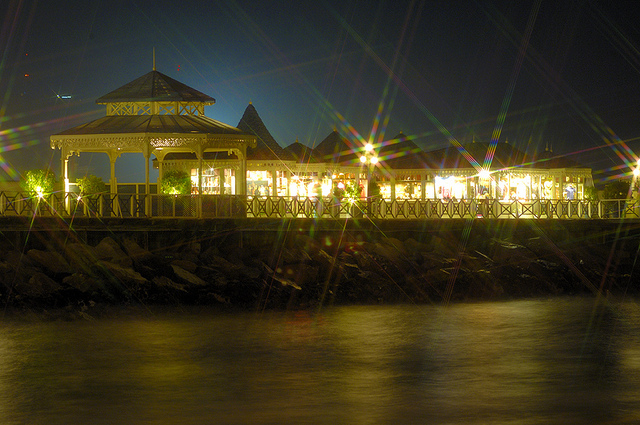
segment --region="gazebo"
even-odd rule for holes
[[[162,164],[165,156],[170,153],[194,153],[198,160],[198,193],[202,194],[203,161],[205,152],[222,152],[235,157],[238,163],[235,184],[235,194],[246,195],[246,147],[256,147],[256,137],[237,128],[204,116],[204,106],[215,104],[215,99],[181,83],[157,71],[154,64],[152,71],[97,99],[95,103],[107,105],[106,116],[82,125],[65,130],[50,137],[51,149],[61,149],[61,177],[64,181],[64,193],[69,193],[68,158],[86,152],[102,152],[109,156],[111,168],[111,179],[110,190],[112,195],[118,194],[115,173],[116,160],[124,153],[142,153],[145,160],[145,194],[150,195],[149,160],[153,154],[158,161],[161,180],[162,176]],[[145,196],[145,212],[148,216],[150,206],[150,196]]]

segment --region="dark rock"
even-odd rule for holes
[[[64,255],[72,269],[79,272],[90,273],[90,271],[97,258],[96,253],[94,248],[88,245],[79,243],[70,243],[65,247]]]
[[[110,237],[104,237],[96,247],[94,251],[97,259],[103,260],[126,267],[131,267],[133,264],[131,257],[125,253],[117,242]]]
[[[68,276],[63,279],[63,284],[71,287],[83,293],[89,293],[94,292],[99,290],[100,288],[96,283],[96,279],[89,275],[81,273],[75,273],[69,276]]]
[[[171,264],[171,267],[174,273],[177,280],[182,283],[193,286],[206,286],[208,282],[206,282],[196,275],[186,270],[179,266]]]
[[[171,265],[175,265],[178,266],[191,273],[195,273],[198,267],[198,266],[195,262],[187,260],[181,259],[178,259],[171,261]]]
[[[142,285],[146,283],[147,279],[130,267],[126,267],[106,261],[100,260],[94,266],[95,274],[105,276],[109,279],[119,282],[127,287]]]
[[[26,283],[23,281],[19,281],[14,287],[15,292],[25,297],[34,298],[45,298],[50,297],[61,288],[61,285],[48,276],[41,272],[35,272]]]
[[[72,274],[72,270],[69,264],[61,254],[57,252],[44,251],[35,249],[30,249],[27,254],[31,260],[50,275]]]

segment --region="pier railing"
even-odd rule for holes
[[[238,217],[261,218],[319,218],[430,219],[479,218],[496,219],[605,219],[640,218],[640,200],[534,200],[530,201],[479,199],[460,200],[432,199],[423,200],[383,199],[349,200],[332,198],[268,197],[257,197],[233,195],[155,195],[133,194],[104,194],[81,198],[75,193],[55,193],[41,197],[25,193],[0,192],[0,216],[120,217],[177,218],[231,218]]]

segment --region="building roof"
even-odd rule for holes
[[[407,136],[401,132],[392,139],[383,143],[377,153],[379,160],[393,169],[420,169],[425,167],[423,151]]]
[[[215,103],[215,99],[161,73],[154,70],[95,100],[97,104],[124,102],[179,101],[203,103],[210,105]]]
[[[325,162],[343,165],[356,165],[360,164],[357,152],[363,149],[358,147],[340,135],[336,129],[335,129],[313,149],[313,153],[321,162]]]
[[[242,131],[237,128],[205,116],[181,115],[117,115],[103,117],[87,123],[68,129],[56,134],[56,136],[65,135],[119,134],[132,133],[175,133],[192,135],[197,134],[212,134],[243,135]]]
[[[308,163],[316,163],[320,162],[319,160],[313,152],[313,149],[297,141],[284,148],[289,152],[297,163],[303,164]]]
[[[550,150],[546,149],[545,151],[540,154],[536,156],[534,167],[537,168],[549,169],[566,168],[587,168],[585,165],[581,164],[574,160],[564,155],[555,154]]]
[[[460,147],[456,147],[451,145],[445,148],[428,152],[424,154],[426,165],[432,168],[452,169],[459,168],[472,168],[483,167],[490,145],[489,143],[478,142],[474,142]],[[530,165],[532,159],[509,143],[504,142],[495,144],[495,150],[492,155],[488,155],[491,159],[491,170],[502,169],[513,167],[521,167]]]
[[[286,151],[277,143],[264,124],[255,107],[250,102],[237,126],[237,128],[246,133],[257,136],[257,144],[255,148],[251,147],[247,148],[247,160],[274,160],[291,161],[294,159],[290,152]]]

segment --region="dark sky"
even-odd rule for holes
[[[591,1],[349,1],[345,0],[285,1],[126,1],[110,0],[52,1],[3,0],[0,10],[1,28],[0,39],[0,164],[15,179],[26,170],[50,165],[59,174],[59,152],[49,149],[49,135],[105,115],[104,106],[95,104],[95,99],[152,70],[152,50],[155,48],[157,70],[217,99],[205,115],[236,126],[250,100],[274,137],[283,148],[296,140],[314,147],[336,127],[346,136],[386,140],[402,131],[425,151],[445,146],[454,138],[462,143],[500,138],[532,153],[552,146],[554,153],[569,155],[593,167],[597,177],[607,170],[628,174],[639,150],[640,72],[640,14],[631,2]],[[109,180],[107,155],[83,155],[74,162],[76,178],[88,171]],[[116,163],[119,182],[144,181],[143,164],[125,157]]]

